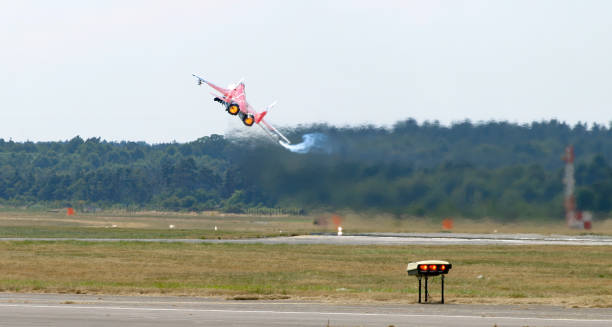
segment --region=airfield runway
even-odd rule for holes
[[[612,309],[568,309],[559,307],[526,305],[512,306],[436,304],[406,305],[338,305],[304,302],[276,301],[228,301],[221,299],[189,298],[185,297],[148,297],[36,294],[22,294],[0,293],[0,326],[190,326],[310,326],[314,327],[335,326],[460,326],[589,326],[612,326]]]
[[[0,238],[0,241],[64,241],[69,240],[95,242],[110,242],[131,241],[135,242],[202,243],[250,243],[273,244],[325,244],[348,245],[607,245],[612,246],[612,236],[582,235],[578,236],[527,234],[478,234],[456,233],[372,233],[340,236],[334,235],[305,235],[289,237],[279,237],[244,239],[122,239],[78,238]]]

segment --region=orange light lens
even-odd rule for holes
[[[437,266],[435,265],[429,265],[429,270],[434,271],[438,270],[437,269]]]
[[[441,265],[440,268],[441,272],[442,271],[446,270],[446,266],[445,265]]]
[[[428,266],[426,265],[420,265],[420,270],[425,271],[429,270],[428,269]]]

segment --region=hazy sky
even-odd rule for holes
[[[67,140],[78,134],[84,138],[99,136],[107,140],[188,141],[214,133],[225,133],[242,125],[211,100],[208,87],[196,86],[192,72],[224,86],[245,77],[248,101],[258,109],[278,99],[267,119],[276,125],[285,126],[323,122],[339,125],[375,124],[384,126],[411,117],[419,121],[438,120],[445,125],[458,120],[507,120],[520,123],[553,118],[572,123],[582,121],[609,124],[612,105],[612,1],[515,1],[400,1],[382,0],[360,1],[111,1],[78,0],[30,1],[1,1],[0,7],[0,138],[18,140]]]

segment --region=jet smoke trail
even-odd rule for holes
[[[302,136],[303,141],[298,144],[287,144],[283,142],[279,142],[282,146],[291,151],[291,152],[304,154],[309,152],[314,149],[326,150],[327,136],[323,134],[319,133],[310,133]]]

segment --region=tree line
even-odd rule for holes
[[[299,208],[303,211],[349,209],[392,213],[396,215],[490,217],[509,219],[521,217],[563,217],[562,155],[565,147],[571,144],[575,146],[577,195],[578,208],[604,215],[612,211],[612,130],[607,126],[579,124],[573,126],[554,120],[521,125],[505,122],[459,122],[446,127],[436,122],[418,123],[410,118],[387,128],[375,126],[341,127],[320,124],[283,130],[292,141],[298,142],[305,133],[326,134],[325,143],[306,154],[290,152],[261,135],[237,136],[210,135],[187,143],[148,144],[143,142],[110,142],[96,138],[83,139],[78,136],[66,141],[48,142],[17,142],[0,139],[0,202],[9,205],[71,206],[78,203],[102,207],[123,206],[169,210],[219,210],[229,212],[245,212],[254,208]]]

